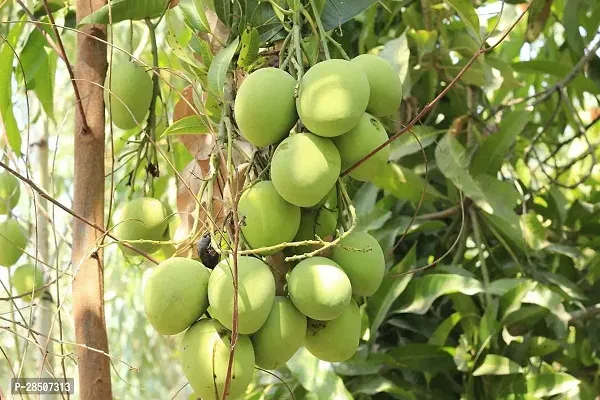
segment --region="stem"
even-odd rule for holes
[[[315,0],[310,0],[310,5],[316,20],[317,25],[319,33],[320,42],[326,59],[330,59],[330,54],[327,41],[327,34],[325,30],[321,20],[319,11],[316,5]]]
[[[293,16],[293,39],[296,56],[297,63],[296,67],[297,71],[297,80],[299,83],[304,73],[303,63],[304,64],[301,46],[301,37],[300,30],[301,26],[300,19],[300,11],[295,9]],[[299,7],[299,4],[296,4],[297,8]]]
[[[479,224],[477,218],[475,209],[472,206],[469,211],[471,217],[474,236],[478,251],[478,256],[481,266],[485,292],[485,296],[487,304],[491,304],[492,301],[491,294],[488,289],[490,284],[490,279],[486,261],[483,252],[483,243],[482,236]]]

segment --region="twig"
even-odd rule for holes
[[[330,59],[330,53],[328,47],[326,35],[327,35],[320,17],[318,9],[316,5],[315,0],[310,0],[310,3],[313,13],[315,16],[316,21],[319,33],[320,42],[326,59]]]

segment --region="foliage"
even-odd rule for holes
[[[380,289],[361,308],[363,327],[361,347],[351,360],[339,363],[320,362],[303,348],[275,376],[258,370],[246,399],[358,399],[569,399],[594,400],[600,391],[600,240],[600,176],[596,163],[600,113],[600,3],[594,0],[473,1],[457,0],[310,1],[305,3],[308,17],[321,9],[314,25],[304,23],[299,44],[308,63],[323,57],[322,39],[335,59],[373,51],[395,66],[404,86],[404,100],[398,113],[383,121],[391,133],[414,124],[393,143],[388,169],[371,184],[346,180],[358,217],[358,227],[377,238],[387,256],[387,275]],[[156,55],[161,77],[154,121],[126,132],[107,127],[107,215],[132,196],[147,195],[162,199],[181,215],[179,240],[189,247],[198,237],[186,215],[197,205],[185,185],[198,192],[211,170],[212,133],[219,133],[223,105],[232,99],[232,80],[263,65],[290,64],[294,41],[287,17],[297,0],[271,1],[184,0],[167,11],[158,6],[151,15],[126,15],[110,28],[113,57],[129,52],[151,69]],[[41,4],[35,3],[30,13],[43,24],[32,25],[16,2],[0,2],[0,106],[3,159],[25,175],[37,171],[29,155],[44,131],[56,159],[47,192],[60,203],[69,204],[72,192],[71,137],[75,103],[65,64],[44,38],[58,39]],[[124,259],[114,244],[106,247],[106,315],[113,365],[113,391],[120,397],[186,398],[190,393],[177,365],[179,337],[161,337],[152,332],[145,320],[140,292],[149,272],[141,258]],[[72,233],[62,211],[54,205],[44,211],[52,221],[52,252],[45,272],[59,281],[51,292],[61,311],[62,354],[73,351],[73,328],[68,322],[72,277],[68,259]],[[4,293],[0,302],[0,329],[14,334],[1,335],[0,346],[9,362],[0,364],[0,375],[8,376],[22,360],[24,377],[40,373],[32,352],[25,352],[33,308],[19,314],[20,300],[9,300],[8,271],[0,270]],[[70,58],[75,44],[74,6],[66,2],[49,2],[52,12]],[[14,214],[35,234],[37,206],[33,197],[23,198]],[[69,377],[76,376],[75,363],[66,356],[60,358]],[[150,33],[143,18],[161,15],[160,23]],[[478,56],[457,82],[452,82],[474,55]],[[241,151],[231,157],[244,157],[244,143],[239,144]],[[429,104],[430,108],[418,120],[412,121]],[[37,256],[33,242],[28,255]],[[448,88],[439,102],[432,101]]]

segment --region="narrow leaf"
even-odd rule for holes
[[[554,373],[545,373],[537,375],[531,375],[527,377],[527,389],[529,394],[537,398],[552,396],[567,392],[579,386],[580,381],[574,377],[566,373],[560,372]]]
[[[163,132],[161,136],[174,135],[204,134],[208,134],[209,129],[205,122],[200,117],[196,115],[185,117],[176,121],[171,125]]]
[[[326,0],[321,15],[321,19],[323,23],[325,30],[330,30],[340,26],[363,11],[377,2],[377,0],[354,0],[350,1],[344,0]]]
[[[495,174],[500,168],[502,164],[506,159],[510,149],[514,143],[516,138],[523,130],[526,124],[531,120],[532,114],[526,111],[514,111],[504,116],[497,132],[493,134],[486,139],[478,150],[471,164],[470,171],[474,174],[484,173]]]
[[[391,151],[390,160],[398,160],[403,157],[412,154],[421,152],[421,147],[425,148],[434,143],[436,138],[445,131],[441,130],[436,130],[429,126],[421,125],[417,125],[412,128],[412,133],[408,132],[402,135],[397,139],[391,143]],[[419,139],[421,146],[419,144],[415,136]]]
[[[524,372],[521,366],[508,358],[499,355],[491,354],[487,354],[482,364],[473,372],[473,376],[494,375],[507,375],[520,373]]]
[[[434,373],[439,372],[452,371],[456,369],[453,358],[453,348],[430,345],[430,344],[413,343],[396,347],[388,353],[400,368],[416,371]]]
[[[425,201],[431,201],[444,196],[440,193],[430,184],[426,184],[422,177],[411,170],[393,163],[388,163],[386,167],[381,173],[377,175],[373,181],[374,184],[390,193],[400,200],[405,200],[417,203],[421,198],[423,189],[425,189]]]
[[[467,28],[475,37],[481,40],[479,19],[477,13],[476,13],[471,0],[443,0],[452,6],[460,17]]]
[[[239,36],[228,46],[220,50],[215,56],[210,66],[208,73],[208,79],[209,85],[212,91],[221,98],[223,97],[223,92],[226,81],[227,73],[229,66],[238,47],[239,43]]]
[[[14,50],[25,23],[11,25],[8,36],[2,44],[0,51],[0,112],[10,146],[17,155],[21,155],[21,137],[15,116],[13,111],[11,81],[12,81],[14,55]]]

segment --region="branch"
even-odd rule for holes
[[[2,161],[0,161],[0,166],[13,175],[28,185],[42,197],[60,208],[64,211],[100,232],[104,235],[118,242],[122,245],[132,250],[141,255],[153,263],[158,264],[158,261],[151,256],[126,242],[122,242],[102,227],[80,216],[72,210],[59,202],[46,193],[45,191],[38,186],[30,179],[23,176],[11,168]]]
[[[588,307],[582,310],[572,311],[574,312],[569,313],[569,323],[572,324],[578,322],[582,320],[588,319],[600,314],[600,303],[593,305]]]
[[[479,56],[496,48],[508,35],[516,26],[521,19],[528,11],[532,3],[530,2],[525,10],[507,30],[503,34],[496,43],[486,48],[480,48],[471,58],[458,74],[442,91],[438,96],[424,107],[406,126],[382,144],[362,158],[341,174],[342,178],[357,168],[367,160],[387,146],[403,134],[411,130],[411,128],[427,114],[448,92],[460,79],[476,60]]]

